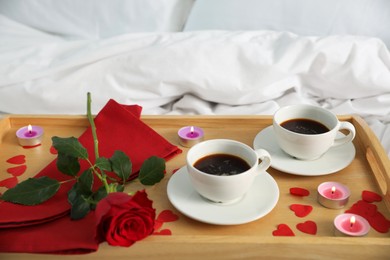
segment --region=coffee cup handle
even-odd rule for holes
[[[339,131],[345,129],[346,131],[347,129],[349,133],[346,135],[340,138],[336,138],[334,142],[333,146],[338,146],[347,143],[351,141],[355,138],[356,131],[354,125],[348,122],[340,122],[340,124]]]
[[[258,166],[258,170],[261,171],[265,171],[270,167],[271,163],[271,157],[269,153],[266,150],[262,149],[257,149],[255,151],[258,157],[261,161]]]

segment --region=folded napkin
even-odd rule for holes
[[[54,197],[39,205],[33,206],[25,206],[4,202],[0,202],[0,252],[21,252],[62,253],[66,252],[73,253],[80,253],[97,250],[98,245],[94,240],[94,219],[92,211],[85,219],[74,221],[70,220],[69,215],[70,206],[67,200],[67,193],[73,183],[62,184]],[[141,106],[123,106],[111,99],[98,114],[95,119],[99,144],[99,155],[108,158],[112,156],[115,150],[121,150],[129,156],[132,162],[132,176],[136,176],[144,160],[152,156],[158,156],[167,160],[181,152],[179,148],[173,145],[140,120]],[[47,176],[60,180],[69,178],[58,171],[55,159],[34,177]],[[94,147],[91,128],[89,127],[79,138],[80,143],[86,148],[92,161],[94,161]],[[88,164],[81,162],[82,170],[87,168]]]

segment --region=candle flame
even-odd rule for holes
[[[355,216],[351,216],[350,221],[350,223],[351,229],[355,223],[356,219]]]
[[[336,187],[334,185],[331,189],[331,193],[334,194],[336,191]]]
[[[194,132],[194,127],[192,126],[191,125],[190,130],[191,134],[195,133]]]
[[[32,131],[32,126],[29,124],[27,128],[29,133],[33,132]]]

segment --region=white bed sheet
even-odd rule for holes
[[[290,33],[271,31],[207,31],[168,33],[135,33],[97,40],[70,40],[43,33],[0,16],[0,111],[4,113],[41,114],[85,114],[86,92],[92,92],[93,102],[93,112],[97,113],[110,98],[126,104],[138,104],[144,107],[143,114],[272,114],[281,106],[296,103],[308,103],[328,108],[338,114],[358,114],[363,117],[374,131],[390,157],[390,54],[383,42],[375,38],[351,36],[304,37]]]

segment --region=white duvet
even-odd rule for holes
[[[338,114],[360,114],[374,130],[390,157],[390,54],[383,42],[375,38],[349,36],[303,37],[284,32],[266,31],[210,31],[163,33],[139,33],[127,34],[100,40],[68,40],[41,32],[17,23],[0,16],[0,113],[42,114],[84,114],[86,107],[86,92],[92,92],[94,114],[111,98],[126,104],[136,103],[144,107],[143,114],[272,114],[281,106],[296,103],[308,103],[328,108]]]

